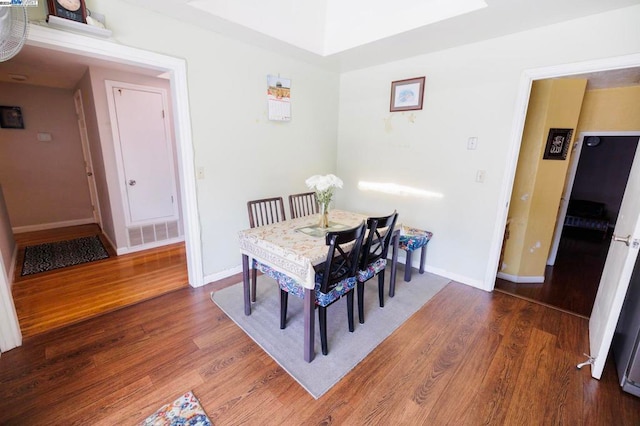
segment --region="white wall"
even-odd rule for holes
[[[2,185],[0,185],[0,263],[4,264],[4,269],[9,277],[12,277],[14,266],[15,258],[17,254],[17,248],[13,234],[8,212],[5,201]]]
[[[17,316],[14,303],[11,294],[11,284],[14,270],[13,265],[16,259],[17,247],[14,239],[1,185],[0,186],[0,352],[4,352],[17,346],[21,345],[22,338],[17,321]]]
[[[523,70],[640,52],[640,5],[560,24],[347,73],[341,74],[338,156],[338,174],[346,183],[345,190],[338,193],[337,200],[350,209],[382,214],[398,209],[400,222],[434,231],[427,259],[428,269],[478,287],[488,288],[483,282],[488,269],[496,267],[489,264],[495,227],[504,213],[500,192],[510,166],[509,150],[516,142],[509,136],[515,121],[514,110]],[[390,82],[419,76],[427,76],[423,111],[389,113]],[[442,193],[442,198],[421,199],[361,192],[356,188],[359,180],[389,182]],[[468,137],[478,137],[478,149],[466,150]],[[486,170],[485,183],[475,183],[477,170]]]
[[[514,120],[514,109],[523,71],[528,69],[640,52],[639,6],[598,15],[496,39],[338,75],[294,59],[250,46],[139,8],[121,0],[91,0],[88,7],[107,16],[107,23],[119,43],[186,59],[188,68],[189,90],[196,168],[204,166],[206,179],[198,181],[198,206],[201,223],[205,275],[212,277],[238,270],[237,230],[248,227],[245,204],[248,199],[287,194],[304,190],[304,179],[311,174],[336,172],[347,186],[336,195],[337,206],[375,213],[398,209],[403,222],[430,229],[435,233],[427,260],[429,269],[481,287],[488,265],[495,225],[505,206],[498,206],[508,166],[508,153],[513,144],[510,135]],[[279,74],[292,79],[293,120],[289,123],[274,123],[266,121],[266,74]],[[426,75],[425,108],[420,112],[388,113],[390,81]],[[356,189],[358,180],[388,181],[443,193],[443,198],[413,199],[363,193]],[[478,150],[466,151],[467,137],[479,137]],[[476,170],[486,170],[485,184],[474,183]]]
[[[204,167],[205,179],[198,180],[198,205],[202,231],[204,273],[212,279],[239,269],[241,259],[237,242],[237,231],[249,227],[245,203],[251,199],[290,194],[306,190],[304,180],[312,174],[335,172],[337,135],[338,75],[300,61],[232,40],[136,7],[120,0],[93,0],[89,8],[106,15],[108,25],[117,40],[123,44],[186,59],[188,68],[189,96],[196,167]],[[266,78],[269,73],[292,79],[292,121],[284,123],[268,122],[266,112]]]

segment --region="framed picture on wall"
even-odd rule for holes
[[[547,141],[545,148],[543,159],[558,160],[565,160],[567,156],[568,151],[571,140],[573,129],[550,128]]]
[[[21,108],[16,106],[0,106],[0,128],[15,129],[24,129],[24,124],[22,115]]]
[[[425,77],[415,78],[397,81],[393,81],[391,87],[391,97],[390,110],[391,112],[398,111],[421,110],[423,106],[423,102]]]

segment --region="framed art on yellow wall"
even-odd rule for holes
[[[568,151],[571,140],[573,129],[567,129],[551,128],[549,131],[548,137],[544,152],[543,159],[560,160],[565,160],[567,156]]]

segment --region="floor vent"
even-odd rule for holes
[[[176,238],[180,236],[179,226],[177,221],[170,221],[136,227],[132,227],[128,228],[129,246],[132,247],[164,240]]]

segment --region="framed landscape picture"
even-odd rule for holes
[[[423,101],[425,77],[417,77],[419,78],[405,79],[406,80],[393,81],[391,87],[391,97],[390,110],[391,112],[398,111],[421,110],[423,106]]]

